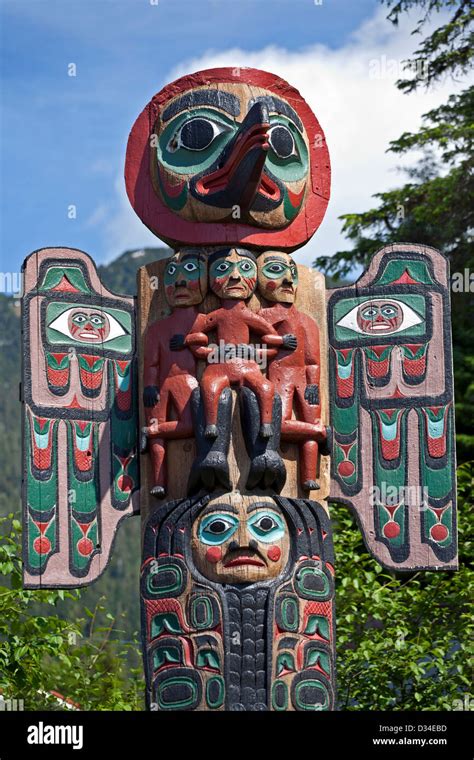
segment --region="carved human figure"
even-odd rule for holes
[[[192,391],[199,386],[196,377],[196,359],[199,355],[200,348],[196,347],[194,353],[187,349],[176,353],[169,350],[170,339],[177,333],[186,333],[191,330],[198,314],[196,306],[204,300],[207,288],[207,268],[205,260],[199,250],[185,248],[173,256],[164,272],[164,287],[166,299],[173,311],[170,316],[150,325],[146,332],[144,355],[143,398],[147,425],[142,430],[148,441],[153,469],[153,485],[150,492],[156,497],[164,497],[166,487],[165,440],[192,437],[193,429],[190,402]],[[174,410],[173,419],[170,410]]]
[[[263,345],[261,350],[271,353],[273,347],[284,347],[290,351],[296,348],[296,340],[292,334],[280,335],[263,316],[250,310],[245,302],[254,292],[257,282],[257,267],[256,258],[252,252],[239,248],[229,248],[215,251],[209,257],[209,283],[211,290],[221,299],[221,307],[207,314],[199,314],[196,318],[192,331],[184,337],[176,336],[170,345],[173,351],[185,346],[207,354],[208,362],[200,382],[206,420],[205,437],[216,438],[218,434],[217,419],[219,399],[224,388],[234,386],[251,388],[258,400],[261,418],[260,437],[269,439],[273,433],[272,419],[274,395],[273,382],[264,377],[257,361],[258,349],[252,348],[251,333],[258,335]],[[225,353],[223,357],[218,349],[217,362],[214,348],[207,346],[209,332],[215,333],[219,349]]]
[[[273,304],[258,313],[282,335],[290,331],[295,334],[297,341],[296,351],[288,351],[284,347],[279,350],[277,356],[270,361],[268,376],[282,400],[282,423],[281,430],[282,440],[300,443],[300,479],[304,490],[319,488],[316,478],[319,445],[326,441],[326,430],[321,421],[321,407],[319,390],[320,376],[320,354],[319,331],[317,324],[311,317],[299,311],[294,304],[298,283],[297,266],[289,254],[278,251],[266,251],[258,258],[258,285],[260,294]],[[296,419],[292,418],[294,406],[296,410]]]

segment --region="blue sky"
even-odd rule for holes
[[[2,120],[1,143],[2,160],[1,269],[15,271],[26,254],[37,247],[63,244],[88,250],[99,262],[110,253],[94,211],[114,202],[112,185],[123,162],[127,135],[134,120],[151,96],[166,83],[170,72],[183,61],[207,52],[232,48],[261,49],[272,43],[293,51],[320,41],[335,48],[344,44],[353,29],[372,12],[377,0],[327,0],[317,7],[312,0],[161,0],[154,6],[147,0],[2,0]],[[67,67],[70,62],[77,64],[77,77],[69,77]],[[67,207],[76,204],[77,219],[68,219]]]
[[[120,254],[126,248],[151,244],[152,238],[125,203],[122,178],[125,147],[131,125],[148,100],[170,79],[204,64],[225,61],[227,65],[255,65],[275,71],[297,85],[313,106],[309,66],[320,72],[321,86],[316,107],[321,109],[333,132],[324,124],[331,147],[331,138],[340,152],[339,201],[334,208],[324,241],[327,254],[337,249],[340,225],[336,213],[355,210],[342,167],[348,164],[341,151],[352,137],[337,134],[339,122],[337,94],[346,99],[344,88],[355,89],[349,77],[358,76],[370,101],[373,84],[368,80],[365,50],[372,45],[372,51],[405,49],[410,29],[393,31],[378,0],[324,0],[320,6],[312,0],[160,0],[155,6],[148,0],[3,0],[1,7],[2,34],[1,213],[1,271],[17,271],[24,257],[34,249],[50,245],[63,245],[85,249],[100,263]],[[386,134],[396,137],[406,126],[398,114]],[[355,105],[347,118],[355,124],[363,120]],[[67,212],[71,203],[77,207],[77,219],[69,219]],[[76,77],[67,76],[69,63],[76,64]],[[387,94],[393,90],[392,81],[382,85]],[[419,109],[415,108],[413,118],[419,118]],[[374,185],[371,192],[384,189]],[[371,196],[367,189],[362,200]]]

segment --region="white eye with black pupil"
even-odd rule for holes
[[[195,263],[189,262],[184,265],[184,269],[188,272],[192,272],[196,271],[197,267],[197,266]]]
[[[249,271],[252,267],[252,265],[248,262],[243,262],[241,266],[242,270],[245,271]]]
[[[268,136],[270,145],[277,156],[282,159],[287,159],[293,155],[297,155],[294,138],[289,129],[282,125],[275,125],[269,131]]]
[[[276,523],[271,517],[265,516],[256,522],[256,526],[263,532],[267,532],[271,530],[276,527]]]
[[[167,274],[171,276],[176,272],[176,266],[172,264],[168,266],[167,273]]]
[[[228,528],[229,526],[225,521],[216,519],[209,524],[207,528],[208,531],[214,534],[219,534],[224,533]]]
[[[188,150],[197,151],[205,150],[221,134],[229,130],[226,126],[203,117],[195,117],[183,124],[174,135],[168,144],[167,148],[169,152],[174,152],[180,148],[184,148]]]

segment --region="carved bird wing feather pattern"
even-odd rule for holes
[[[94,264],[86,253],[69,248],[47,248],[32,253],[24,263],[24,297],[22,302],[24,466],[23,489],[24,528],[24,585],[29,588],[74,587],[90,584],[107,566],[117,528],[123,519],[138,511],[138,488],[135,333],[134,299],[115,295],[102,286]]]
[[[375,255],[367,271],[355,285],[328,291],[328,317],[330,348],[331,413],[334,438],[332,465],[332,498],[349,504],[356,513],[367,547],[381,564],[392,569],[410,571],[416,569],[453,569],[457,568],[455,448],[449,280],[448,261],[435,249],[413,244],[397,244],[385,247]]]

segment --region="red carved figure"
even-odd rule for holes
[[[165,457],[165,440],[193,437],[193,429],[190,404],[191,393],[198,385],[196,377],[196,356],[188,349],[178,353],[169,351],[170,340],[176,333],[187,334],[192,329],[198,314],[196,307],[203,299],[206,293],[207,277],[206,264],[199,252],[192,249],[184,249],[172,258],[165,271],[164,280],[166,298],[169,304],[175,311],[167,318],[154,323],[148,328],[145,340],[143,385],[144,389],[144,402],[147,425],[143,430],[148,439],[153,468],[154,484],[150,492],[157,497],[164,497],[166,484]],[[175,418],[170,420],[170,413],[174,408]],[[199,349],[194,353],[199,357]]]
[[[296,265],[291,257],[283,252],[267,251],[258,258],[258,282],[260,295],[275,304],[258,312],[282,335],[291,332],[295,334],[297,342],[296,350],[290,352],[283,347],[269,365],[268,376],[282,400],[282,439],[300,443],[300,478],[305,491],[317,488],[316,475],[319,443],[324,442],[326,435],[325,427],[321,423],[321,409],[319,392],[320,374],[320,357],[319,330],[315,321],[297,309],[294,304],[298,282],[298,274]],[[291,419],[294,404],[296,408],[296,419]]]
[[[219,398],[224,388],[232,386],[247,387],[253,391],[258,399],[261,417],[260,437],[269,438],[273,432],[272,419],[274,395],[273,383],[264,377],[256,360],[258,352],[251,349],[251,333],[257,334],[265,346],[294,348],[296,344],[292,335],[280,335],[262,316],[251,311],[245,303],[255,290],[257,279],[257,268],[255,256],[249,251],[235,248],[219,250],[209,256],[209,282],[211,290],[221,299],[222,307],[206,315],[199,314],[194,324],[193,332],[185,338],[184,345],[194,348],[207,341],[207,334],[214,331],[220,349],[225,352],[225,358],[220,356],[215,364],[211,358],[213,351],[212,347],[207,347],[208,363],[200,382],[206,419],[205,437],[217,438],[217,418]]]

